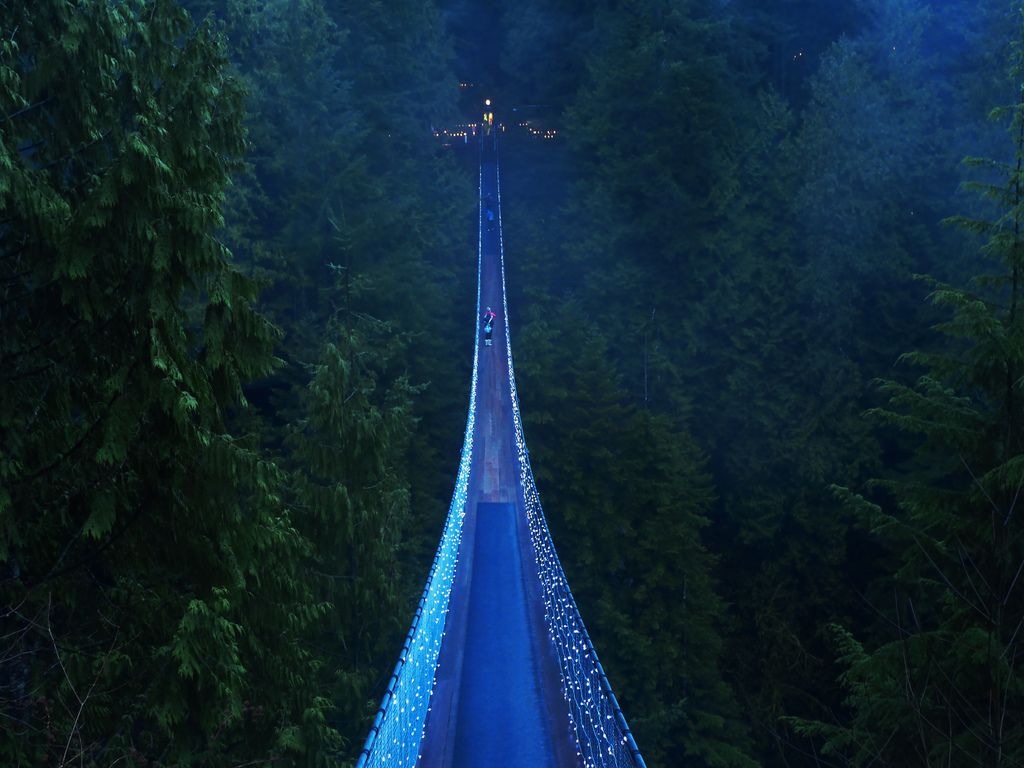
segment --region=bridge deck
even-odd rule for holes
[[[462,543],[424,736],[419,765],[428,768],[570,768],[578,764],[554,651],[545,628],[539,581],[520,487],[506,352],[503,290],[500,256],[501,230],[496,159],[485,151],[481,161],[481,197],[492,196],[498,216],[492,230],[483,219],[481,230],[481,307],[492,307],[498,315],[493,334],[493,346],[481,346],[473,456]]]

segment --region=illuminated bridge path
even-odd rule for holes
[[[477,303],[474,319],[474,366],[467,424],[456,485],[444,532],[413,623],[358,764],[360,768],[594,768],[606,766],[645,768],[643,762],[599,662],[558,562],[537,494],[523,436],[508,331],[497,151],[488,138],[481,149]],[[484,346],[478,322],[488,305],[497,313],[492,346]],[[493,227],[488,226],[486,210],[488,197],[495,215]]]

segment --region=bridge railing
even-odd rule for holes
[[[507,362],[512,404],[520,483],[524,497],[531,539],[542,589],[546,624],[559,661],[563,692],[576,738],[577,753],[584,768],[645,768],[644,762],[585,627],[557,555],[540,501],[530,464],[524,436],[512,357],[505,281],[503,231],[501,225],[500,180],[498,186],[498,226]]]
[[[413,768],[417,763],[424,734],[426,715],[430,705],[463,531],[473,450],[480,346],[477,342],[477,319],[480,315],[480,265],[482,257],[482,226],[478,232],[478,270],[476,310],[473,320],[474,336],[474,354],[469,409],[455,488],[442,535],[427,581],[397,663],[355,768]]]

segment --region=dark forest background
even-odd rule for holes
[[[1024,526],[1017,505],[1024,482],[1024,322],[1019,305],[1024,255],[1024,55],[1020,9],[1008,0],[630,0],[438,0],[17,0],[0,4],[0,765],[350,765],[358,753],[404,637],[444,520],[462,441],[475,319],[475,154],[434,134],[474,119],[486,94],[503,122],[503,215],[519,388],[537,482],[570,585],[649,766],[1024,766]]]

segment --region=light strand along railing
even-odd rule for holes
[[[473,319],[473,370],[467,421],[456,482],[443,533],[421,598],[397,663],[355,768],[412,768],[416,765],[424,735],[426,716],[433,693],[438,659],[443,638],[462,536],[472,460],[476,407],[479,359],[477,319],[480,315],[482,244],[482,222],[478,228],[478,269],[476,309]]]
[[[499,251],[507,361],[520,480],[537,567],[542,587],[546,625],[559,660],[563,694],[568,705],[569,716],[576,738],[577,753],[585,768],[645,768],[644,762],[587,632],[559,561],[540,501],[529,461],[522,424],[511,349],[507,295],[505,285],[503,230],[501,226],[500,177],[497,186]]]

